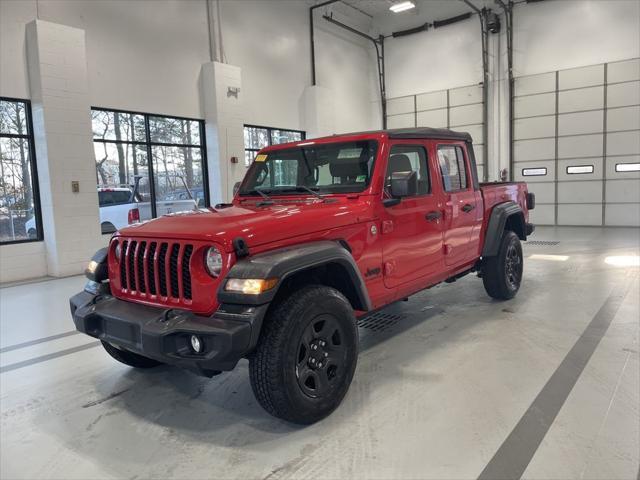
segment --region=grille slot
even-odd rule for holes
[[[192,298],[191,284],[190,261],[193,251],[193,245],[187,245],[184,250],[184,253],[182,263],[182,276],[184,296],[187,299],[191,300]]]
[[[126,262],[126,258],[128,243],[127,241],[124,241],[121,246],[120,251],[120,278],[122,287],[125,288],[127,287],[127,275]]]
[[[166,256],[168,248],[168,243],[162,243],[160,249],[158,261],[159,271],[160,295],[164,296],[168,296],[167,288],[166,273],[166,267],[165,269],[166,261]]]
[[[171,291],[171,295],[175,298],[179,298],[179,287],[178,270],[177,266],[178,262],[178,256],[180,248],[180,245],[176,244],[173,244],[171,249],[170,262],[170,275]]]
[[[148,256],[147,260],[147,264],[149,283],[148,288],[151,295],[156,295],[156,278],[155,259],[155,255],[157,248],[157,242],[151,242],[149,248]]]
[[[127,271],[129,279],[129,291],[137,291],[135,276],[135,254],[137,245],[137,241],[131,241],[129,245],[127,259]]]
[[[146,287],[144,263],[144,254],[147,246],[147,242],[141,242],[138,247],[136,257],[136,261],[138,277],[138,288],[141,293],[146,293]]]

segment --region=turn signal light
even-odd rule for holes
[[[225,285],[225,291],[232,292],[254,295],[257,295],[267,291],[273,288],[277,285],[278,280],[277,278],[263,279],[235,279],[228,279]]]

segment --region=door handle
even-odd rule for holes
[[[476,207],[470,204],[466,204],[462,207],[462,211],[466,213],[470,212],[471,211]]]
[[[425,215],[426,220],[429,221],[435,221],[439,220],[442,216],[441,212],[437,211],[431,211]]]

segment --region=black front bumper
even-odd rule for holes
[[[72,317],[78,331],[141,355],[169,364],[192,370],[207,376],[223,371],[233,369],[238,361],[255,347],[264,315],[269,305],[251,306],[221,305],[217,312],[208,317],[196,315],[189,311],[148,306],[120,300],[109,294],[97,294],[86,290],[77,294],[70,299]],[[204,345],[203,353],[195,353],[190,345],[190,336],[196,334]]]

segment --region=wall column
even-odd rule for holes
[[[27,25],[26,32],[28,73],[33,113],[33,125],[39,181],[48,276],[63,276],[81,273],[95,251],[106,243],[100,232],[95,163],[92,140],[91,114],[88,90],[87,65],[84,30],[36,19]],[[72,192],[72,182],[79,182],[79,192]]]
[[[201,94],[205,124],[208,163],[209,185],[211,204],[231,201],[233,194],[233,185],[237,182],[242,180],[246,172],[244,161],[244,129],[242,105],[241,72],[240,67],[217,62],[211,62],[202,65],[201,76]],[[238,163],[231,163],[231,157],[237,157]]]

